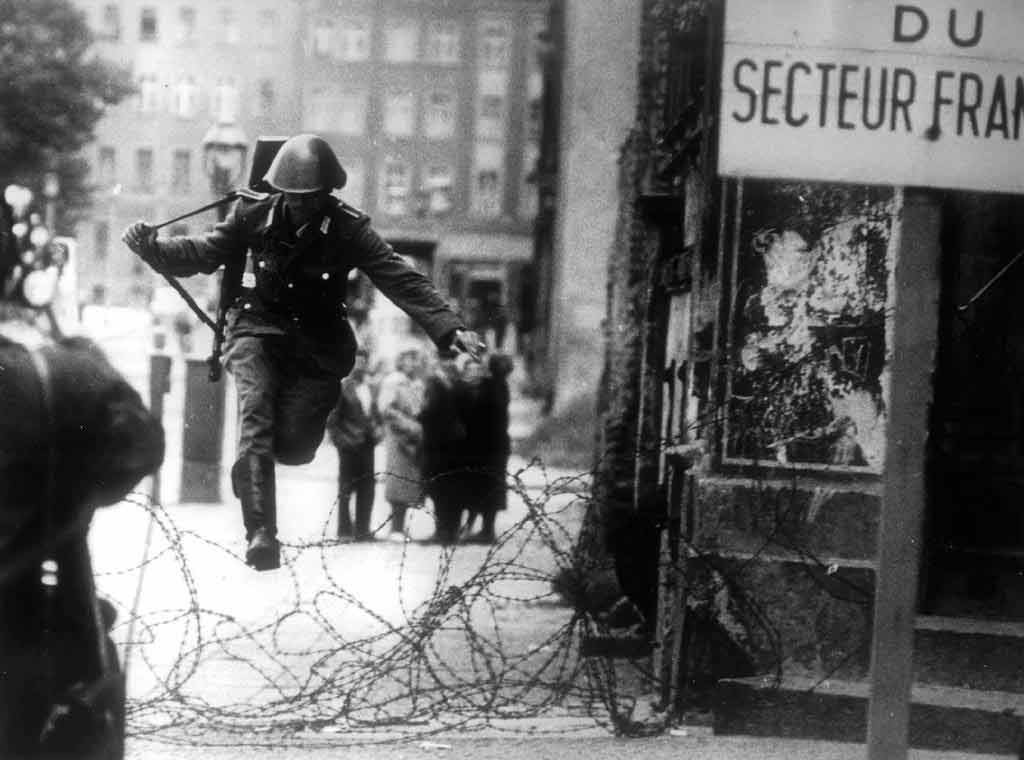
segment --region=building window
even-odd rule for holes
[[[307,104],[307,110],[304,121],[312,131],[330,131],[332,118],[331,111],[331,92],[325,88],[316,88],[311,91]]]
[[[98,172],[97,170],[99,184],[106,186],[112,186],[117,182],[116,161],[116,151],[114,147],[110,146],[100,146],[98,153]]]
[[[158,37],[158,27],[157,10],[152,7],[143,7],[140,12],[139,40],[144,41],[155,41]]]
[[[456,113],[456,99],[453,92],[437,90],[427,93],[424,109],[424,132],[427,137],[433,139],[442,139],[452,137],[455,131]]]
[[[503,140],[505,136],[507,116],[507,109],[508,71],[480,71],[478,75],[477,97],[476,132],[479,137],[494,140]]]
[[[519,208],[519,216],[525,220],[531,220],[535,218],[539,209],[539,189],[535,180],[537,174],[540,151],[539,143],[529,142],[524,146],[523,153],[522,178],[520,183]]]
[[[500,139],[504,136],[505,118],[505,100],[503,96],[490,94],[481,96],[477,126],[477,135],[484,138],[495,139]]]
[[[460,58],[460,32],[458,22],[449,20],[433,22],[428,26],[426,42],[426,57],[430,62],[439,63],[458,63]]]
[[[231,45],[235,45],[239,44],[241,37],[241,32],[237,17],[233,8],[227,7],[223,7],[220,13],[221,33],[224,44]]]
[[[504,152],[502,146],[489,143],[483,143],[476,146],[474,161],[471,209],[475,216],[493,218],[501,215],[504,178]]]
[[[220,123],[233,123],[237,121],[240,108],[240,96],[238,88],[233,80],[223,80],[215,86],[213,102],[213,117]]]
[[[195,117],[198,110],[199,89],[193,78],[191,76],[180,79],[175,88],[173,109],[175,114],[181,118],[190,119]]]
[[[141,148],[136,151],[135,158],[135,168],[136,188],[138,192],[151,193],[154,189],[153,184],[154,154],[152,149],[148,148]]]
[[[385,32],[385,59],[391,62],[408,62],[416,60],[418,52],[419,32],[418,22],[410,20],[388,22]]]
[[[345,187],[339,193],[341,198],[352,205],[359,207],[365,203],[365,169],[361,159],[345,160],[344,166],[347,176]]]
[[[527,139],[539,140],[542,126],[542,102],[544,85],[542,73],[538,70],[534,70],[529,73],[527,78],[526,111],[527,125],[526,123]]]
[[[94,227],[94,257],[97,262],[103,262],[108,258],[110,247],[110,224],[106,221],[97,221]]]
[[[386,96],[384,104],[384,130],[386,134],[398,137],[413,136],[415,129],[415,95],[410,92],[393,92]]]
[[[358,18],[342,20],[340,31],[340,57],[346,61],[361,61],[368,60],[370,56],[371,34],[371,24],[368,19]]]
[[[333,52],[334,36],[335,29],[332,21],[324,19],[320,19],[315,22],[312,35],[313,43],[313,51],[315,55],[326,57],[331,56]]]
[[[542,102],[539,98],[528,100],[526,108],[527,115],[526,134],[526,139],[532,141],[539,141],[541,137],[542,127],[542,117],[543,115]]]
[[[260,12],[260,21],[257,32],[257,43],[263,46],[276,46],[278,42],[279,19],[277,11],[271,9],[267,9]]]
[[[427,168],[423,183],[423,188],[427,195],[427,211],[433,215],[444,215],[451,211],[453,204],[453,171],[451,167],[446,165],[435,165]]]
[[[160,89],[155,75],[147,74],[141,77],[139,81],[139,98],[138,102],[140,111],[150,113],[158,110],[160,106]]]
[[[483,21],[480,26],[479,47],[479,57],[480,65],[486,68],[496,68],[503,69],[509,67],[510,57],[511,29],[507,22],[500,20],[493,19]]]
[[[274,83],[272,79],[261,79],[258,84],[258,90],[257,101],[258,113],[263,116],[269,116],[273,114],[276,102],[276,97]]]
[[[362,135],[365,130],[368,102],[367,93],[349,92],[340,95],[338,102],[337,128],[342,134],[355,136]]]
[[[196,38],[197,20],[195,8],[186,6],[179,8],[178,21],[178,41],[181,43],[187,43],[194,42]]]
[[[411,191],[411,171],[409,166],[406,162],[396,159],[389,159],[385,161],[382,177],[382,190],[379,206],[383,213],[394,216],[401,216],[407,214],[409,209],[409,198]]]
[[[103,40],[116,41],[120,39],[121,35],[121,16],[119,6],[111,4],[103,6],[101,15],[100,24],[97,34],[98,38]]]
[[[188,194],[191,190],[191,151],[184,149],[174,150],[172,162],[172,192],[176,194]]]

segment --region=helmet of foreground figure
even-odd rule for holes
[[[328,191],[344,187],[347,180],[347,175],[329,144],[321,137],[310,134],[301,134],[290,138],[281,147],[270,166],[264,178],[267,183],[277,191],[291,193],[308,193],[320,191]]]

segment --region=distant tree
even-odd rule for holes
[[[61,181],[61,201],[65,211],[88,204],[88,193],[81,159],[76,156],[77,152],[92,139],[95,126],[107,107],[117,104],[133,91],[129,72],[98,57],[92,49],[94,37],[83,13],[68,0],[0,0],[0,177],[0,187],[12,182],[23,184],[39,193],[45,171],[56,171]]]

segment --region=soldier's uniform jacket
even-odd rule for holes
[[[351,269],[363,270],[379,290],[418,323],[438,345],[443,345],[454,330],[463,328],[462,320],[453,312],[426,277],[408,265],[370,226],[368,215],[334,198],[322,213],[295,233],[286,219],[282,194],[246,194],[235,204],[227,218],[206,236],[173,238],[159,241],[155,251],[144,256],[158,271],[177,276],[212,273],[223,265],[241,266],[241,257],[248,257],[242,287],[227,312],[226,339],[246,335],[290,335],[311,352],[322,368],[340,375],[347,374],[354,360],[355,340],[345,310],[346,287]]]

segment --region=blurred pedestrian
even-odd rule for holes
[[[509,432],[510,391],[508,378],[512,370],[512,361],[507,355],[491,354],[487,361],[486,372],[481,372],[476,363],[467,363],[467,379],[466,412],[467,428],[465,469],[473,498],[467,502],[469,514],[465,528],[465,542],[489,544],[495,542],[497,513],[507,508],[507,494],[506,477],[511,447]],[[481,529],[475,533],[471,532],[478,516],[481,522]]]
[[[141,479],[158,468],[165,452],[161,423],[148,412],[138,395],[90,340],[71,338],[29,345],[0,337],[0,757],[24,760],[97,760],[124,756],[124,682],[114,645],[107,634],[115,619],[114,607],[97,596],[88,549],[88,532],[94,509],[120,501]],[[7,334],[8,323],[0,323],[0,335]]]
[[[426,492],[430,497],[434,510],[435,530],[430,542],[446,545],[456,542],[466,500],[469,495],[465,469],[467,454],[465,414],[467,410],[465,387],[462,376],[463,368],[455,355],[440,356],[439,365],[426,382],[423,409],[420,416],[423,432],[423,475]]]
[[[389,541],[404,541],[408,538],[406,520],[408,510],[419,506],[423,499],[421,463],[422,449],[422,428],[419,417],[423,405],[424,385],[422,375],[423,360],[420,349],[410,346],[400,350],[395,359],[395,369],[381,381],[378,404],[384,427],[384,438],[386,454],[385,497],[391,507]]]
[[[427,278],[408,264],[371,227],[367,215],[337,199],[332,193],[345,185],[347,176],[330,145],[318,136],[306,134],[290,138],[280,148],[263,179],[277,192],[266,194],[244,192],[225,220],[206,236],[157,239],[157,229],[142,221],[125,230],[123,241],[160,273],[181,276],[215,273],[221,266],[238,276],[226,282],[225,361],[238,390],[240,424],[236,461],[232,468],[232,487],[241,504],[247,544],[246,562],[259,571],[280,566],[274,464],[303,464],[311,462],[324,436],[327,415],[335,406],[340,389],[339,379],[350,372],[357,342],[346,315],[345,299],[349,274],[354,268],[366,273],[377,288],[418,323],[439,348],[477,353],[479,340],[450,309]]]
[[[338,516],[336,534],[340,540],[353,539],[357,541],[372,541],[371,519],[375,493],[375,449],[382,436],[382,428],[368,368],[368,352],[361,348],[356,351],[355,363],[350,374],[342,380],[338,402],[326,421],[328,434],[338,453]],[[351,504],[353,494],[355,498],[355,519],[353,524]]]

